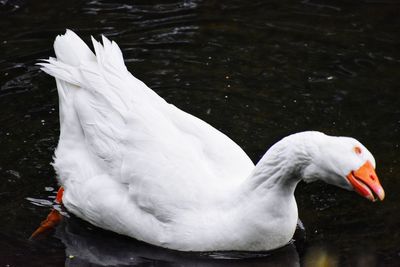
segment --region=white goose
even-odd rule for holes
[[[374,171],[375,161],[372,155],[363,145],[353,138],[328,136],[319,132],[303,132],[286,137],[271,147],[255,166],[243,150],[225,135],[203,121],[166,102],[142,82],[131,75],[124,64],[123,56],[117,44],[103,37],[103,45],[93,39],[95,55],[74,32],[67,30],[66,34],[56,38],[54,47],[57,58],[49,58],[46,63],[40,63],[42,70],[56,78],[60,109],[60,137],[53,164],[58,176],[58,180],[65,190],[61,201],[69,212],[97,226],[159,246],[182,251],[211,251],[232,250],[253,251],[270,250],[283,246],[289,242],[295,231],[298,214],[294,193],[295,188],[300,179],[309,182],[318,179],[358,193],[371,200],[384,199],[384,192]]]

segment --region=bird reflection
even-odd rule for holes
[[[159,264],[171,266],[246,266],[300,266],[299,257],[294,242],[282,248],[271,252],[210,252],[204,253],[184,252],[174,251],[157,247],[123,236],[97,228],[73,216],[68,218],[64,217],[59,226],[57,227],[55,236],[63,242],[66,248],[66,259],[65,266],[88,266],[99,265],[104,266],[127,265],[134,266],[146,264]]]

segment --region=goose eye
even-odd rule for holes
[[[354,146],[354,150],[356,154],[361,154],[362,153],[362,149],[360,147],[356,146],[355,148]]]

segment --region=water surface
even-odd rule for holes
[[[400,5],[393,1],[378,0],[362,1],[217,1],[213,0],[195,1],[38,1],[0,1],[0,204],[0,265],[5,266],[95,266],[99,265],[218,266],[224,265],[285,266],[308,265],[323,256],[341,266],[396,266],[400,260],[399,164],[400,120]],[[67,220],[49,237],[33,243],[27,238],[50,210],[57,186],[53,169],[49,164],[58,138],[58,101],[54,82],[34,65],[37,59],[53,55],[52,43],[56,35],[64,32],[66,28],[74,29],[86,41],[103,33],[121,46],[129,70],[168,101],[210,123],[237,141],[256,163],[270,145],[286,135],[305,130],[318,130],[330,134],[356,137],[372,151],[377,161],[377,171],[387,195],[384,203],[371,203],[352,193],[320,183],[300,184],[296,192],[300,216],[306,227],[307,238],[304,244],[294,243],[272,254],[253,255],[251,259],[226,259],[226,255],[197,255],[173,252],[156,248],[97,229],[73,217]]]

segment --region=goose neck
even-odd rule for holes
[[[302,173],[305,167],[309,165],[312,160],[312,158],[314,147],[311,141],[309,143],[309,136],[299,135],[291,135],[291,136],[284,138],[269,149],[257,164],[246,182],[247,184],[246,188],[251,191],[279,191],[283,193],[293,194],[296,186],[302,178]]]

